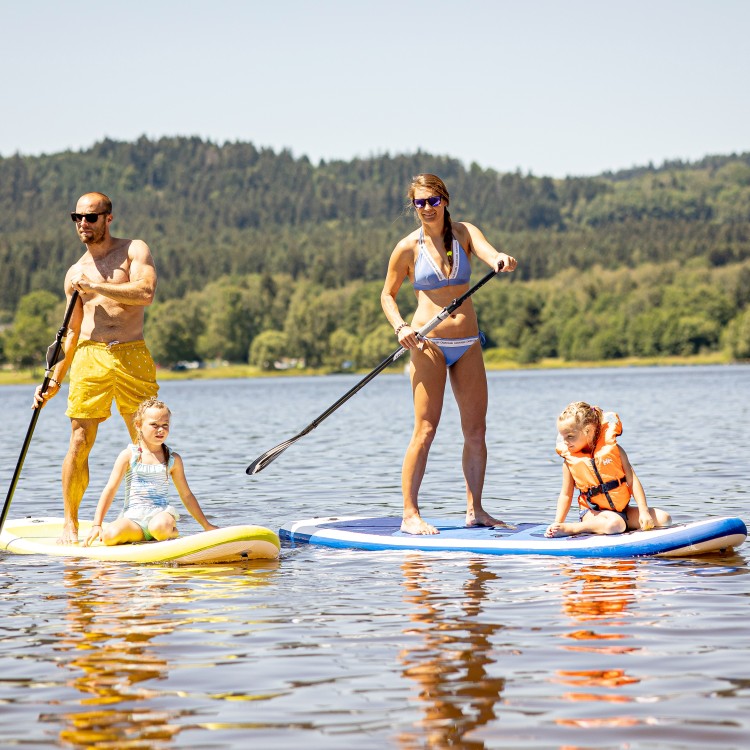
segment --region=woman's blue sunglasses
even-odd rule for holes
[[[414,198],[412,202],[415,207],[419,209],[423,209],[428,203],[432,208],[436,207],[440,205],[442,200],[441,196],[431,196],[427,198]]]

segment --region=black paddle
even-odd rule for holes
[[[257,474],[275,459],[291,445],[310,432],[386,368],[394,362],[407,351],[404,347],[399,347],[358,383],[311,423],[300,433],[278,445],[260,456],[247,467],[246,472],[249,475]],[[417,335],[424,337],[453,312],[467,299],[492,278],[496,275],[497,271],[493,270],[458,298],[454,300],[419,330]]]
[[[78,296],[79,292],[74,290],[66,310],[62,326],[57,332],[54,342],[48,347],[46,355],[46,369],[40,393],[44,393],[49,385],[53,368],[63,358],[62,342],[65,336]],[[41,409],[41,405],[34,407],[33,413],[13,476],[0,517],[0,531],[2,531],[19,478]]]

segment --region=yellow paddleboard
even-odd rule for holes
[[[276,533],[264,527],[251,525],[236,525],[179,537],[175,539],[159,542],[154,541],[112,546],[105,546],[100,541],[87,548],[80,542],[76,545],[63,545],[56,543],[62,532],[63,518],[34,518],[28,517],[23,519],[7,520],[0,535],[0,549],[19,554],[43,554],[48,556],[86,558],[105,561],[137,563],[157,563],[179,565],[237,562],[256,559],[274,559],[278,558],[280,543]],[[79,539],[85,539],[91,527],[91,521],[81,521],[79,529]]]

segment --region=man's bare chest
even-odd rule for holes
[[[82,272],[93,281],[116,283],[124,283],[130,280],[129,270],[130,264],[127,253],[116,253],[104,258],[96,259],[84,259],[80,264]]]

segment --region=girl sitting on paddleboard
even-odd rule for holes
[[[218,528],[207,520],[186,480],[182,458],[167,447],[165,441],[169,433],[171,412],[161,400],[150,398],[139,405],[134,418],[137,435],[137,444],[131,444],[117,456],[112,472],[99,500],[94,517],[93,526],[83,545],[88,546],[99,539],[106,545],[112,545],[153,540],[161,541],[178,536],[176,523],[180,515],[169,502],[168,493],[171,478],[183,503],[193,518],[206,530]],[[102,523],[124,477],[125,479],[125,499],[123,511],[117,519],[103,528]]]
[[[637,529],[646,530],[671,524],[669,513],[648,506],[643,488],[624,450],[617,445],[616,438],[623,432],[619,416],[613,412],[604,413],[599,407],[583,402],[575,402],[568,405],[557,420],[558,435],[556,450],[564,459],[562,488],[558,500],[555,522],[548,527],[545,534],[548,538],[583,533],[614,534]],[[579,522],[564,523],[571,504],[575,488],[579,491]],[[636,506],[630,505],[631,496],[635,498]]]

